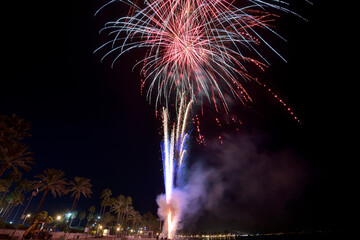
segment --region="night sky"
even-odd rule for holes
[[[334,62],[336,49],[328,50],[334,41],[325,4],[314,0],[314,5],[300,4],[296,10],[310,21],[284,14],[275,25],[275,30],[286,38],[287,42],[282,41],[272,35],[264,34],[287,60],[287,64],[270,51],[266,54],[272,65],[266,72],[257,71],[255,75],[288,103],[302,122],[298,124],[284,107],[265,89],[255,83],[245,83],[255,101],[247,107],[239,105],[234,111],[242,122],[238,130],[217,127],[213,120],[215,115],[212,110],[206,110],[210,117],[204,117],[203,133],[208,136],[206,147],[196,144],[194,135],[190,143],[189,168],[188,175],[212,172],[209,176],[210,192],[201,199],[207,204],[188,220],[190,230],[212,231],[229,230],[252,231],[305,230],[339,230],[343,217],[343,206],[346,201],[344,173],[346,158],[344,123],[344,93],[337,82],[341,76],[339,66]],[[105,34],[98,33],[105,22],[124,15],[127,10],[118,3],[94,16],[95,11],[106,1],[85,0],[69,1],[19,1],[6,2],[2,33],[3,42],[0,114],[15,114],[31,123],[31,137],[24,140],[34,154],[35,165],[29,176],[40,174],[45,168],[63,169],[69,179],[78,176],[91,178],[94,194],[90,200],[80,199],[79,208],[84,211],[94,204],[99,211],[99,195],[103,189],[110,188],[115,196],[121,194],[133,197],[133,206],[143,214],[148,211],[156,212],[156,196],[164,192],[160,143],[161,121],[155,117],[154,105],[147,103],[145,95],[140,95],[140,78],[139,69],[132,70],[132,66],[143,56],[144,52],[139,50],[123,55],[111,69],[112,58],[99,62],[105,52],[93,53],[107,38]],[[42,208],[53,214],[64,208],[71,208],[72,199],[68,196],[55,199],[49,194]],[[41,198],[37,197],[31,207],[33,212]],[[218,140],[219,134],[223,139],[223,145]]]

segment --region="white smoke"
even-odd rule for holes
[[[204,212],[210,212],[217,217],[230,219],[240,222],[244,225],[256,224],[259,219],[264,219],[263,213],[267,212],[269,219],[277,218],[276,214],[281,214],[287,203],[297,197],[302,191],[306,182],[306,174],[307,166],[304,160],[293,151],[289,149],[280,149],[273,152],[265,151],[263,142],[259,142],[262,136],[251,134],[253,135],[227,136],[227,144],[221,145],[214,142],[207,145],[207,153],[202,159],[198,159],[187,172],[184,185],[174,191],[171,203],[171,210],[174,214],[174,220],[176,224],[176,230],[180,230],[185,225],[194,225]],[[169,209],[163,194],[156,199],[159,206],[158,213],[161,219],[165,220]],[[163,226],[165,232],[168,226]],[[163,232],[165,237],[167,233]]]
[[[166,195],[164,194],[159,195],[156,200],[159,207],[158,210],[158,215],[160,219],[164,221],[163,231],[162,232],[162,236],[167,237],[168,235],[170,239],[173,239],[174,235],[176,231],[182,228],[182,225],[180,221],[182,218],[184,210],[186,207],[187,201],[187,197],[185,192],[179,189],[174,188],[171,197],[169,204],[166,199]],[[173,230],[170,234],[168,231],[168,215],[170,211],[171,213],[171,222],[173,226]]]

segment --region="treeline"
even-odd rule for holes
[[[136,211],[132,205],[132,197],[120,195],[114,198],[110,189],[103,190],[100,197],[100,211],[96,213],[96,207],[92,206],[86,211],[77,214],[78,203],[81,198],[89,198],[93,195],[91,180],[88,178],[76,176],[72,180],[68,180],[65,176],[65,172],[59,169],[45,169],[42,174],[33,176],[33,179],[29,179],[23,176],[23,171],[30,172],[35,162],[28,146],[23,143],[24,139],[31,136],[29,132],[30,128],[29,122],[24,120],[13,114],[12,116],[0,115],[0,219],[3,226],[9,227],[8,223],[13,226],[20,225],[24,223],[31,224],[37,219],[45,221],[58,230],[71,230],[71,228],[76,228],[80,231],[84,229],[80,225],[81,221],[86,220],[87,230],[99,232],[99,229],[108,227],[114,231],[125,233],[133,233],[141,231],[157,231],[158,224],[156,218],[151,213],[147,213],[142,216]],[[54,198],[63,196],[69,193],[73,201],[71,209],[58,211],[63,213],[56,216],[49,216],[46,211],[40,212],[42,205],[48,194],[52,194]],[[27,211],[32,199],[38,195],[42,196],[34,214],[30,216]],[[77,227],[72,226],[72,222],[76,218],[80,219]],[[23,210],[19,212],[21,205],[26,206]]]

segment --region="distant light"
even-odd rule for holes
[[[98,220],[99,219],[102,217],[98,216]]]
[[[31,215],[32,214],[27,214],[27,217],[30,217]]]
[[[10,225],[11,224],[14,222],[10,221]]]
[[[103,236],[107,236],[109,233],[109,229],[104,229],[103,234]]]

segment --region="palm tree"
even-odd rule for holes
[[[125,223],[124,221],[125,225],[125,226],[127,230],[128,222],[128,218],[130,211],[134,210],[133,209],[132,202],[132,198],[129,196],[128,195],[125,199],[124,206],[124,211],[125,219]]]
[[[71,197],[74,197],[74,199],[71,211],[72,213],[74,209],[81,195],[82,195],[86,198],[90,197],[92,193],[92,185],[89,178],[79,177],[74,177],[74,181],[70,181],[69,186],[70,184],[69,190],[67,191],[72,192]],[[70,224],[70,218],[69,218],[66,229],[66,233]]]
[[[7,144],[3,144],[5,145],[0,144],[0,161],[1,165],[0,172],[0,176],[3,174],[6,169],[10,169],[11,167],[14,171],[18,171],[18,168],[21,168],[25,170],[25,171],[29,171],[31,169],[30,164],[34,164],[33,158],[29,156],[29,155],[33,154],[29,151],[29,148],[23,144],[19,142],[13,141],[11,141]]]
[[[10,185],[10,181],[7,179],[0,179],[0,192],[7,192],[9,189]]]
[[[1,115],[0,116],[0,145],[3,145],[7,143],[5,142],[22,140],[25,138],[23,137],[32,136],[27,132],[30,130],[30,126],[29,122],[25,120],[20,118],[15,114],[11,115],[13,116]]]
[[[31,195],[28,199],[28,202],[24,210],[23,211],[22,215],[21,216],[18,221],[18,225],[22,219],[23,216],[25,220],[26,219],[25,216],[27,210],[31,202],[32,198],[36,196],[38,192],[38,189],[37,189],[33,191],[32,191]]]
[[[86,217],[86,211],[83,211],[79,214],[79,218],[80,220],[78,224],[78,228],[80,228],[81,221]]]
[[[25,193],[32,190],[34,182],[26,179],[21,179],[21,175],[19,175],[17,181],[17,185],[14,192],[17,192],[17,199],[13,204],[12,206],[14,207],[21,203],[25,200],[25,196],[23,193],[25,190]],[[15,215],[15,217],[20,209],[20,207]],[[19,220],[20,222],[20,219]]]
[[[91,205],[93,206],[90,206],[89,210],[88,208],[89,214],[92,214],[93,215],[95,211],[95,206]]]
[[[110,200],[112,193],[112,191],[108,188],[106,189],[104,189],[101,194],[100,198],[102,199],[101,204],[100,216],[102,216],[105,212],[106,207],[111,205],[111,200]]]
[[[16,172],[19,167],[24,168],[26,171],[32,168],[28,165],[33,163],[32,158],[27,155],[31,154],[26,146],[18,142],[24,139],[24,137],[31,136],[28,132],[30,128],[30,123],[20,118],[13,114],[12,116],[0,115],[0,165],[1,163],[0,172],[0,177],[6,169],[13,168]]]
[[[142,217],[138,211],[134,210],[132,210],[129,214],[130,218],[130,222],[131,221],[133,225],[133,229],[135,229],[139,223],[140,224],[142,221]]]
[[[29,200],[19,219],[18,221],[18,225],[19,224],[21,220],[25,218],[25,215],[28,207],[32,199],[38,192],[38,190],[35,185],[38,182],[36,181],[32,181],[25,179],[19,182],[20,189],[21,193],[23,191],[25,191],[25,193],[32,192],[30,197],[27,199]],[[36,188],[36,191],[32,191],[35,190]]]
[[[111,212],[115,212],[117,215],[116,227],[118,227],[119,222],[120,220],[120,216],[123,211],[125,202],[125,196],[121,195],[120,195],[116,198],[115,198],[110,209]]]
[[[78,213],[77,211],[71,211],[71,214],[68,221],[69,221],[70,225],[69,223],[69,226],[72,227],[72,223],[75,218],[77,217]]]
[[[157,219],[151,212],[147,212],[142,216],[143,224],[145,227],[146,225],[146,229],[150,231],[154,231],[154,232],[158,229],[159,225],[159,223]]]
[[[3,199],[9,190],[9,189],[11,185],[11,181],[7,179],[0,179],[0,192],[3,192],[2,196],[0,200],[0,205],[3,201]]]
[[[13,182],[17,183],[21,181],[22,174],[21,173],[21,172],[16,171],[12,171],[6,176],[5,181],[7,181],[7,185],[6,183],[7,188],[0,200],[0,203],[2,203]]]
[[[93,220],[94,218],[95,206],[91,205],[93,206],[90,206],[89,210],[88,208],[89,213],[87,217],[87,224],[85,225],[89,225],[89,222]]]
[[[36,187],[38,187],[39,191],[44,191],[41,199],[37,209],[35,213],[33,223],[37,216],[46,196],[49,191],[52,193],[53,197],[61,196],[65,194],[66,194],[67,191],[66,186],[67,185],[66,181],[65,174],[62,170],[50,169],[46,169],[45,171],[44,169],[44,174],[41,174],[35,177],[41,180],[36,183]]]
[[[68,192],[72,192],[71,197],[74,197],[74,199],[71,212],[73,211],[81,195],[82,195],[86,198],[90,198],[90,197],[92,193],[91,187],[92,189],[92,185],[89,178],[80,177],[76,177],[75,176],[74,181],[70,181],[69,185],[69,189]]]
[[[53,218],[50,216],[49,216],[47,211],[42,211],[41,213],[40,211],[36,217],[30,216],[32,217],[27,218],[27,222],[34,222],[36,220],[45,221],[47,223],[51,223],[53,222]]]
[[[25,198],[23,194],[20,191],[16,190],[15,189],[7,198],[7,202],[8,200],[9,207],[3,217],[4,221],[7,221],[11,213],[15,207],[23,202]]]
[[[113,216],[110,212],[106,212],[101,218],[101,219],[99,223],[103,226],[112,226],[114,225],[116,220],[115,216]]]

